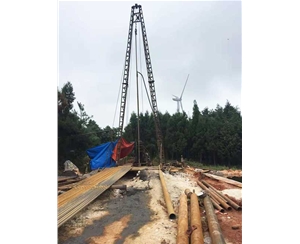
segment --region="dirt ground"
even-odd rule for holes
[[[138,244],[175,244],[177,232],[177,219],[173,220],[169,220],[162,190],[161,184],[157,170],[143,170],[137,179],[136,172],[131,172],[114,184],[123,184],[127,185],[127,191],[117,189],[113,190],[108,190],[101,195],[92,203],[58,229],[58,244],[78,243],[97,244],[131,243]],[[174,174],[164,174],[165,181],[174,207],[175,214],[178,214],[179,197],[183,193],[185,189],[195,190],[196,195],[202,192],[195,180],[199,178],[200,173],[195,173],[193,168],[188,168],[183,172],[178,172]],[[242,211],[237,211],[233,209],[223,212],[215,211],[217,217],[226,243],[231,244],[242,244]],[[242,202],[241,189],[235,186],[208,178],[204,179],[217,189],[228,195],[230,198],[241,206]],[[204,235],[204,243],[211,243],[205,214],[205,210],[200,201],[200,205],[202,224]]]

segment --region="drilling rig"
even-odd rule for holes
[[[123,131],[126,102],[128,86],[128,82],[130,65],[132,42],[133,29],[135,26],[135,44],[137,43],[137,25],[140,24],[141,26],[142,35],[144,51],[147,73],[149,88],[151,100],[150,106],[153,114],[155,125],[157,144],[159,155],[159,162],[162,167],[164,160],[164,156],[163,143],[161,129],[158,114],[157,100],[156,96],[152,66],[150,56],[149,45],[147,37],[146,30],[143,13],[141,5],[136,4],[131,7],[131,10],[129,28],[126,51],[125,60],[124,71],[122,80],[121,101],[119,117],[119,125],[117,134],[118,138],[122,138]],[[138,156],[138,166],[141,166],[140,155],[140,149],[139,126],[139,105],[137,106],[138,128],[137,148]],[[121,146],[119,142],[117,145],[117,159],[116,161],[118,165],[120,157]],[[144,81],[144,78],[141,73],[137,71],[136,73],[137,85],[138,86],[138,74],[140,74]],[[139,99],[137,95],[137,104],[139,103]],[[136,53],[137,53],[137,45],[135,45]],[[137,89],[137,93],[138,95],[138,88]],[[137,57],[136,60],[137,63]]]

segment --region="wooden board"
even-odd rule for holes
[[[210,178],[218,180],[229,184],[234,185],[238,187],[242,188],[242,183],[234,180],[229,179],[224,177],[213,175],[208,173],[204,173],[204,175]]]
[[[58,176],[58,182],[67,181],[65,180],[74,179],[78,177],[79,176]]]

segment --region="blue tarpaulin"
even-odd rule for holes
[[[117,143],[117,141],[113,142],[108,142],[92,148],[86,151],[91,160],[90,161],[90,166],[91,170],[93,170],[101,168],[106,168],[115,167],[116,165],[116,163],[112,158],[113,151]]]

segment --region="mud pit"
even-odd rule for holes
[[[96,199],[95,201],[58,229],[58,244],[84,243],[93,244],[104,243],[111,244],[115,243],[154,244],[176,244],[177,226],[177,220],[169,220],[160,182],[158,172],[153,170],[143,171],[140,176],[143,180],[133,180],[137,172],[130,172],[115,184],[127,184],[127,192],[119,190],[108,190]],[[185,189],[195,190],[196,194],[202,192],[194,180],[199,176],[190,172],[189,170],[189,174],[183,173],[176,173],[176,175],[164,174],[164,176],[173,205],[175,213],[178,213],[179,198]],[[216,212],[225,239],[227,243],[238,244],[242,243],[241,211],[231,210],[224,213]],[[219,190],[232,189],[236,189],[237,187],[206,178],[209,183]],[[201,214],[203,222],[204,236],[205,243],[211,243],[207,227],[204,222],[205,218],[205,210],[201,206]],[[232,229],[232,226],[238,226],[238,229]]]

